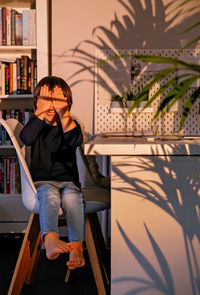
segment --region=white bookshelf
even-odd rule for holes
[[[27,9],[36,8],[36,24],[37,46],[0,46],[0,58],[14,59],[23,55],[27,55],[31,57],[33,53],[37,55],[37,81],[49,74],[49,64],[48,35],[49,37],[48,30],[48,0],[26,0],[28,1],[20,0],[4,0],[0,2],[0,7],[23,8],[29,8]],[[21,195],[17,194],[12,195],[10,194],[0,194],[0,233],[16,233],[23,232],[26,228],[30,213],[24,207],[21,199]],[[32,102],[33,94],[15,94],[13,95],[0,95],[0,109],[11,109],[32,108]],[[15,155],[15,151],[13,145],[0,145],[0,156],[6,156]]]
[[[14,99],[18,100],[23,99],[32,99],[33,97],[33,95],[31,94],[11,94],[7,95],[0,95],[0,99]]]
[[[8,45],[10,46],[0,46],[0,53],[4,52],[8,52],[8,51],[16,53],[16,52],[20,52],[20,53],[25,51],[29,51],[33,49],[37,49],[37,46],[24,46],[22,45],[18,46],[12,45]]]

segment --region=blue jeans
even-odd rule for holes
[[[68,232],[69,241],[74,242],[84,241],[84,223],[85,219],[84,212],[84,202],[82,194],[80,189],[72,182],[43,181],[36,181],[35,184],[37,191],[36,197],[38,198],[39,202],[39,215],[41,231],[42,238],[46,233],[53,232],[59,234],[58,225],[58,220],[59,210],[61,206],[66,217]]]

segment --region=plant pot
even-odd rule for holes
[[[135,102],[133,101],[128,101],[126,102],[127,104],[127,108],[131,108],[129,107]],[[142,103],[141,101],[139,105],[138,108],[142,108],[146,103],[146,101],[142,101]]]

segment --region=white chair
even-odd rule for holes
[[[14,146],[18,157],[20,169],[22,200],[24,205],[31,213],[27,228],[25,234],[16,265],[10,285],[8,295],[20,295],[24,283],[29,284],[33,282],[35,272],[42,244],[40,236],[40,230],[38,212],[39,214],[39,204],[38,200],[35,196],[37,191],[32,180],[29,170],[30,158],[30,148],[23,145],[19,138],[20,131],[24,126],[15,119],[10,119],[6,120],[0,119],[0,122],[7,131]],[[108,209],[110,201],[110,196],[109,191],[96,185],[88,168],[86,159],[81,148],[79,148],[80,158],[82,159],[88,173],[87,177],[91,178],[90,179],[91,186],[86,188],[82,188],[83,193],[86,203],[85,240],[95,280],[98,292],[99,295],[105,295],[109,293],[109,259],[100,226],[97,214],[98,211]],[[66,281],[68,281],[69,272],[67,272]]]

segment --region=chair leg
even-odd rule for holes
[[[68,268],[66,272],[65,278],[64,282],[65,280],[65,283],[68,283],[71,271],[69,268]]]
[[[8,295],[20,295],[23,286],[25,282],[30,283],[32,282],[41,249],[40,227],[39,222],[38,214],[32,213],[30,217],[28,225],[25,234],[20,251],[18,258],[12,278],[8,291]]]
[[[85,226],[85,240],[92,268],[96,284],[98,292],[99,295],[108,295],[109,293],[109,257],[108,257],[106,248],[102,233],[97,214],[95,213],[91,213],[93,214],[88,214],[86,215]]]

